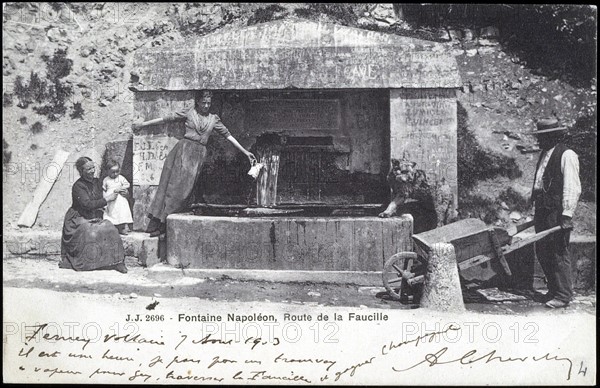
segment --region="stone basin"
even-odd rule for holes
[[[381,271],[385,260],[397,252],[413,250],[411,236],[413,224],[410,215],[384,219],[376,217],[345,217],[341,216],[319,217],[286,216],[253,218],[201,216],[186,214],[172,214],[167,219],[167,261],[172,265],[186,268],[219,269],[311,270],[326,271]]]

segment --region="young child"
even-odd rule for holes
[[[108,202],[103,218],[108,220],[116,226],[120,234],[124,235],[128,235],[128,224],[133,223],[132,216],[127,198],[126,197],[130,185],[126,178],[120,175],[120,164],[115,161],[110,161],[107,166],[109,175],[103,179],[103,189],[105,193],[115,192],[119,194],[115,200]]]

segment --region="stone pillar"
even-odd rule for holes
[[[432,247],[428,260],[427,271],[425,277],[422,295],[420,305],[422,307],[440,311],[450,311],[459,312],[465,310],[456,260],[456,256],[454,246],[449,243],[435,243]]]
[[[438,189],[436,208],[443,201],[448,201],[448,197],[452,197],[450,206],[452,210],[457,208],[457,112],[456,89],[390,89],[390,158],[400,159],[404,157],[410,161],[417,163],[415,168],[425,170],[429,184]],[[447,187],[450,193],[445,193]]]

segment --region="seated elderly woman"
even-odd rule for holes
[[[75,163],[81,177],[72,186],[72,205],[65,215],[62,234],[60,268],[66,268],[78,271],[103,270],[115,270],[125,274],[127,270],[124,261],[124,248],[117,229],[109,220],[103,220],[103,209],[109,201],[114,201],[119,193],[106,193],[103,197],[103,191],[99,179],[95,178],[95,164],[89,157],[81,157]]]

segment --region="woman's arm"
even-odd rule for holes
[[[256,162],[256,158],[252,153],[248,151],[231,135],[230,135],[225,138],[239,150],[247,156],[249,160],[251,165],[252,165]]]
[[[156,118],[158,119],[154,119],[138,123],[134,123],[132,124],[132,128],[134,131],[150,125],[160,124],[164,122],[164,119],[162,118]]]
[[[141,128],[152,125],[160,124],[168,122],[179,121],[183,121],[187,118],[187,114],[190,109],[184,109],[180,111],[173,112],[164,117],[160,118],[153,119],[146,121],[135,123],[132,124],[132,129],[135,131]]]
[[[214,130],[222,136],[224,137],[240,151],[246,155],[249,160],[252,166],[256,161],[255,156],[244,148],[231,134],[225,125],[224,125],[219,117],[215,115],[215,119]]]

